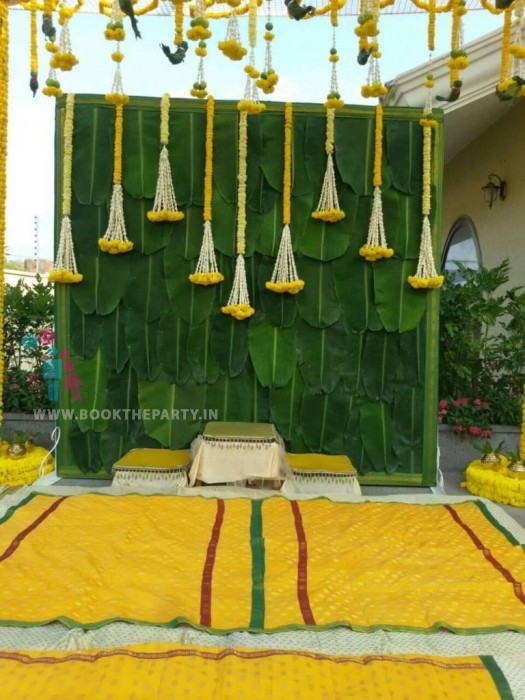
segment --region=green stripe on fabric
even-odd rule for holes
[[[475,501],[475,503],[484,515],[491,523],[497,529],[502,533],[511,544],[525,547],[525,545],[521,545],[521,544],[495,517],[490,511],[485,503],[479,501]]]
[[[502,700],[513,700],[513,695],[508,682],[505,676],[495,660],[492,656],[479,656],[482,662],[491,676],[494,682]]]
[[[6,521],[20,508],[25,505],[29,502],[37,495],[42,495],[35,493],[31,493],[21,501],[7,509],[4,515],[0,520],[0,524],[2,524]]]
[[[252,602],[251,609],[250,630],[259,629],[264,629],[264,616],[265,610],[264,587],[265,559],[265,551],[262,527],[262,500],[253,500],[252,505],[250,529],[250,537],[252,556]]]

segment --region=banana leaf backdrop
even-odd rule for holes
[[[205,409],[217,410],[217,420],[271,421],[277,425],[290,450],[348,454],[368,483],[433,483],[435,478],[438,293],[413,290],[405,280],[416,269],[421,227],[422,138],[418,109],[385,109],[383,172],[383,201],[387,236],[396,256],[370,265],[357,254],[366,238],[372,198],[374,108],[346,106],[336,117],[336,161],[339,195],[347,217],[335,226],[310,219],[320,193],[325,167],[325,113],[321,105],[294,106],[293,148],[292,231],[298,269],[307,286],[297,297],[268,293],[263,284],[270,278],[282,231],[283,104],[271,103],[263,115],[249,117],[247,268],[250,296],[257,313],[250,321],[239,322],[219,312],[231,289],[235,253],[237,128],[238,114],[234,103],[217,102],[214,139],[213,228],[219,266],[226,279],[219,287],[199,287],[189,283],[202,239],[205,114],[202,102],[173,100],[170,116],[170,156],[177,199],[186,216],[182,223],[151,224],[145,217],[154,200],[159,154],[159,99],[135,98],[124,109],[123,183],[128,237],[135,243],[132,253],[114,256],[98,251],[97,239],[106,231],[112,179],[114,108],[98,96],[77,96],[75,109],[72,222],[77,262],[85,280],[77,285],[56,285],[58,345],[71,351],[82,384],[80,401],[72,401],[62,385],[60,408],[74,408],[77,420],[62,420],[58,472],[66,477],[108,478],[113,461],[135,446],[185,448],[205,425]],[[439,230],[442,159],[441,123],[433,143],[433,230]],[[180,420],[138,419],[133,409],[181,409]],[[61,192],[62,132],[65,101],[57,103],[57,193]],[[122,410],[115,419],[102,409]],[[57,195],[57,233],[60,219],[60,199]]]

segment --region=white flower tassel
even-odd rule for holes
[[[234,279],[232,288],[227,305],[221,308],[221,311],[232,316],[238,320],[242,320],[248,318],[253,315],[255,311],[251,306],[249,296],[247,284],[244,256],[241,254],[237,255]]]
[[[213,238],[211,221],[208,220],[204,222],[204,233],[198,261],[196,268],[195,273],[189,275],[189,279],[192,283],[206,286],[218,283],[224,279],[223,275],[219,272],[216,260],[215,249]]]
[[[394,250],[387,245],[384,223],[382,204],[381,186],[376,185],[374,189],[372,210],[369,225],[367,241],[365,245],[360,248],[360,254],[367,260],[372,262],[378,259],[392,257]]]
[[[266,283],[266,288],[272,291],[279,293],[286,292],[292,294],[296,294],[304,288],[304,281],[299,279],[294,258],[292,244],[290,228],[288,224],[284,224],[283,230],[279,249],[272,276],[271,281]]]
[[[320,198],[316,211],[339,210],[339,204],[333,159],[331,151],[327,156],[327,163]]]
[[[147,212],[147,216],[149,220],[154,222],[165,221],[179,221],[184,219],[184,213],[178,210],[172,179],[171,170],[168,152],[166,145],[163,145],[160,154],[158,175],[155,199],[152,210]]]

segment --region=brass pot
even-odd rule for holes
[[[21,459],[26,455],[27,451],[26,446],[22,443],[13,443],[8,447],[7,454],[10,459]]]
[[[525,465],[523,461],[524,460],[518,460],[520,461],[513,462],[508,465],[508,468],[513,471],[518,472],[525,472]]]
[[[491,463],[496,464],[501,462],[500,458],[498,454],[494,452],[484,453],[481,459],[482,464],[483,463]]]

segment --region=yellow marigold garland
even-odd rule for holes
[[[373,181],[374,189],[372,210],[369,225],[367,241],[359,250],[359,254],[369,262],[373,262],[381,259],[390,258],[394,253],[393,249],[388,247],[387,243],[383,217],[381,187],[382,183],[383,128],[383,109],[381,104],[377,104],[376,109],[374,162],[373,171]]]
[[[239,61],[246,55],[247,51],[241,44],[239,28],[238,22],[236,14],[232,11],[228,20],[225,40],[219,42],[218,45],[219,50],[227,57],[235,61]]]
[[[32,0],[29,7],[30,11],[30,88],[34,97],[39,86],[38,79],[38,54],[37,31],[37,5],[36,0]]]
[[[523,387],[522,408],[521,430],[520,434],[519,455],[521,460],[525,460],[525,383]]]
[[[0,131],[0,250],[5,251],[5,227],[6,181],[7,159],[8,115],[8,88],[9,66],[9,19],[7,3],[3,2],[0,6],[0,123],[4,126]],[[0,264],[0,377],[4,376],[4,281],[5,277],[4,260],[3,255]],[[2,381],[0,385],[0,425],[3,417]]]
[[[278,253],[273,270],[271,281],[267,281],[265,285],[268,290],[278,293],[285,293],[296,294],[304,288],[304,281],[299,279],[294,258],[290,230],[291,218],[292,140],[293,118],[293,109],[291,103],[286,103],[284,125],[285,130],[284,147],[283,198],[283,230]]]
[[[204,232],[198,262],[194,273],[188,275],[191,283],[207,286],[219,283],[224,279],[223,275],[218,271],[211,225],[212,217],[213,158],[213,140],[215,105],[213,96],[209,96],[206,105],[206,123],[205,156],[204,201],[203,211],[204,225]]]
[[[505,9],[504,14],[500,77],[496,93],[501,101],[514,100],[525,95],[525,68],[524,64],[525,52],[523,33],[523,26],[524,4],[523,0],[515,0],[510,7]],[[512,33],[512,14],[513,10],[516,17],[516,21],[514,30],[515,35],[513,40]]]
[[[72,169],[73,143],[74,119],[74,108],[75,98],[74,94],[67,94],[64,124],[63,155],[63,167],[62,218],[58,249],[53,269],[49,274],[48,278],[50,282],[63,283],[77,283],[82,281],[83,275],[78,272],[74,251],[71,224],[71,203],[72,191],[71,187]]]
[[[499,464],[487,463],[477,460],[469,464],[465,473],[466,480],[462,485],[472,494],[486,498],[496,502],[521,507],[525,507],[525,472],[517,472],[508,468],[509,463],[507,457],[501,456]]]
[[[184,213],[178,210],[173,184],[168,152],[169,132],[169,120],[170,98],[168,93],[165,93],[161,99],[160,108],[161,115],[160,124],[160,140],[161,148],[159,160],[159,166],[155,198],[152,210],[147,212],[147,218],[153,222],[175,222],[184,219]]]
[[[39,446],[30,446],[29,442],[26,445],[28,449],[25,455],[18,459],[14,459],[7,454],[8,444],[5,440],[0,443],[0,484],[3,486],[21,486],[34,483],[41,475],[51,473],[54,469],[54,460],[52,456],[46,448]],[[42,471],[41,470],[42,462],[47,456]]]
[[[450,56],[447,62],[450,72],[450,87],[454,87],[454,84],[459,81],[461,71],[468,67],[469,61],[467,54],[463,47],[463,16],[467,13],[466,0],[453,0],[452,5],[452,18],[451,49]]]
[[[265,30],[264,39],[266,43],[265,54],[265,60],[264,69],[260,74],[251,66],[246,66],[244,70],[256,80],[256,86],[261,89],[265,94],[269,94],[273,93],[280,77],[273,68],[272,43],[275,37],[273,30],[274,27],[271,21],[271,0],[268,0],[267,19],[265,26]]]

